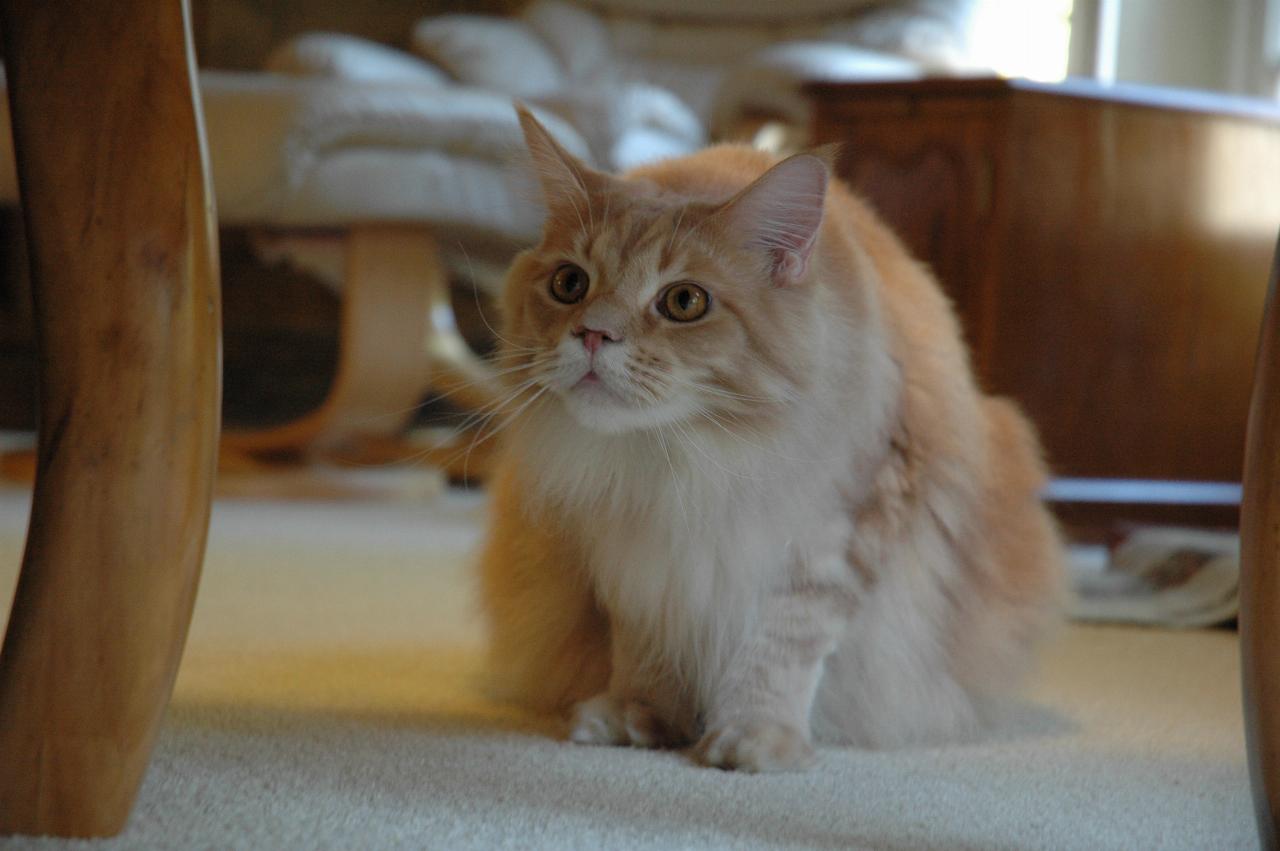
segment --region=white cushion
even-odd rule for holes
[[[481,226],[488,220],[501,233],[515,220],[504,206],[489,196],[472,195],[467,183],[481,165],[502,172],[524,148],[511,98],[494,92],[458,86],[441,89],[394,87],[292,79],[272,75],[205,72],[201,77],[213,174],[222,217],[226,220],[287,225],[348,224],[353,221],[385,219],[431,221],[448,205],[471,206],[457,215]],[[556,116],[541,112],[538,117],[568,150],[590,160],[589,150],[579,135]],[[426,169],[431,176],[424,178],[413,169]]]
[[[653,160],[693,152],[706,144],[706,136],[700,120],[681,100],[669,91],[644,83],[619,81],[611,74],[589,85],[580,84],[550,97],[535,99],[533,102],[562,117],[581,131],[596,161],[607,168],[622,171]],[[655,142],[652,151],[644,153],[643,140]]]
[[[699,0],[695,4],[685,0],[583,0],[584,4],[606,13],[624,14],[673,21],[688,20],[737,24],[745,22],[766,23],[788,23],[806,17],[849,15],[870,7],[883,4],[886,0],[785,0]]]
[[[969,44],[974,24],[974,0],[899,0],[894,3],[847,21],[829,23],[822,28],[821,37],[910,58],[933,70],[942,71],[954,70],[970,63]]]
[[[291,39],[273,50],[264,63],[264,70],[277,73],[370,82],[419,84],[440,86],[450,84],[450,77],[443,70],[415,56],[374,42],[348,35],[313,31]]]
[[[644,126],[637,126],[624,131],[613,143],[610,153],[611,159],[618,171],[626,171],[661,160],[688,155],[696,150],[677,138]]]
[[[290,206],[276,217],[296,226],[338,226],[363,221],[419,222],[429,224],[440,243],[452,249],[460,239],[470,246],[478,241],[509,250],[537,239],[543,213],[537,198],[531,195],[509,162],[446,153],[435,148],[386,150],[369,147],[354,147],[332,152],[316,164],[290,197]]]
[[[517,189],[512,174],[524,150],[512,101],[502,94],[457,86],[442,88],[375,85],[264,74],[205,71],[199,77],[219,220],[231,224],[286,226],[342,226],[371,221],[423,222],[446,233],[456,230],[479,242],[512,243],[535,237],[541,211]],[[12,204],[18,201],[10,134],[0,135],[0,202]],[[559,117],[536,109],[539,118],[568,150],[590,161],[591,155],[583,139]],[[8,125],[7,99],[0,94],[0,130]]]
[[[575,4],[561,0],[538,0],[525,9],[521,17],[555,55],[560,65],[570,77],[580,82],[602,71],[613,71],[617,59],[608,30],[602,20],[595,14]]]
[[[684,100],[707,125],[723,125],[719,94],[729,69],[773,45],[788,42],[832,42],[882,53],[898,54],[930,69],[947,70],[966,65],[965,52],[977,0],[770,0],[704,0],[694,3],[683,0],[574,0],[571,4],[593,14],[602,22],[612,43],[612,64],[625,75],[668,88]],[[822,76],[855,79],[847,73],[849,65],[842,60]],[[878,74],[882,64],[877,60],[866,68],[870,75]]]
[[[450,15],[425,19],[415,25],[412,36],[413,48],[418,54],[445,69],[459,82],[525,97],[548,93],[560,89],[564,82],[564,74],[551,50],[525,24],[518,20],[472,15]]]

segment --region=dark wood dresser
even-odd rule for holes
[[[1053,85],[985,78],[882,84],[820,84],[808,89],[815,103],[814,142],[844,142],[837,169],[887,218],[918,256],[931,264],[958,307],[986,388],[1016,398],[1038,424],[1056,473],[1071,477],[1239,482],[1251,379],[1271,255],[1280,225],[1280,109],[1275,104],[1195,93],[1071,83]]]

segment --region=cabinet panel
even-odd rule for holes
[[[1106,92],[985,80],[905,84],[815,87],[817,141],[846,143],[838,166],[842,176],[867,196],[917,255],[932,266],[959,309],[985,387],[1016,398],[1037,422],[1056,472],[1071,476],[1238,481],[1240,476],[1245,417],[1267,273],[1280,215],[1280,111],[1259,108],[1255,115],[1232,101],[1159,90],[1148,100]]]
[[[987,271],[982,234],[990,220],[995,168],[987,146],[987,123],[975,117],[958,122],[931,117],[895,116],[874,122],[853,122],[844,130],[833,127],[827,140],[844,142],[837,168],[840,176],[877,209],[916,257],[928,263],[961,313],[967,338],[978,348],[980,329],[980,283]]]

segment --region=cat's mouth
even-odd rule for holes
[[[605,401],[615,404],[623,404],[628,401],[623,394],[614,389],[609,381],[594,369],[588,369],[572,386],[569,390],[585,399]]]
[[[574,371],[578,376],[559,385],[557,392],[569,413],[582,425],[593,431],[616,434],[656,426],[681,419],[688,414],[678,400],[662,397],[636,383],[625,369],[598,363],[584,364]]]

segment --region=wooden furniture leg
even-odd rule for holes
[[[1248,424],[1241,523],[1241,603],[1240,624],[1245,720],[1251,778],[1260,839],[1266,849],[1280,848],[1280,246],[1278,242],[1256,364],[1252,402]]]
[[[253,454],[306,449],[336,449],[364,436],[384,438],[400,435],[430,386],[444,392],[455,391],[463,406],[481,406],[495,397],[488,372],[457,331],[449,298],[447,277],[431,232],[415,226],[367,225],[353,228],[347,237],[338,369],[328,396],[319,408],[300,419],[276,428],[227,434],[227,446]]]
[[[207,533],[219,420],[219,301],[212,205],[186,4],[181,0],[85,0],[72,4],[33,0],[0,0],[21,197],[28,234],[39,346],[41,411],[37,477],[26,551],[0,659],[0,833],[104,836],[122,830],[146,768],[187,634]]]

